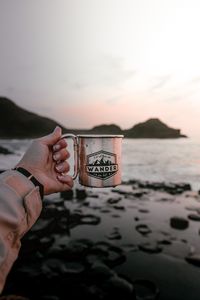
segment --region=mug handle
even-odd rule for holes
[[[72,134],[66,134],[62,135],[61,139],[70,138],[73,140],[74,150],[74,174],[72,175],[72,179],[75,180],[78,174],[79,170],[78,152],[78,137],[76,135]]]

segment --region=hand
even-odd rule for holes
[[[73,182],[72,177],[66,174],[69,170],[69,165],[66,159],[69,158],[69,153],[66,148],[67,144],[65,140],[61,138],[62,132],[60,127],[56,127],[54,131],[50,134],[41,138],[35,139],[30,146],[16,167],[22,167],[28,170],[44,187],[44,194],[49,194],[57,192],[66,190],[70,190],[73,186]]]

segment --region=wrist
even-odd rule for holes
[[[27,169],[29,168],[25,168],[22,166],[17,165],[14,169],[15,170],[19,172],[29,179],[34,185],[34,186],[39,187],[39,190],[41,198],[42,199],[44,195],[44,187],[40,181],[38,181],[38,179]]]

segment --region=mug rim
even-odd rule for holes
[[[101,134],[92,134],[88,135],[90,134],[84,134],[86,135],[83,134],[79,134],[81,135],[77,135],[77,137],[82,138],[124,138],[124,135],[117,135]]]

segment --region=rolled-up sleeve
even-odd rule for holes
[[[42,207],[41,196],[40,198],[39,188],[34,186],[34,185],[30,180],[20,173],[16,171],[10,170],[0,174],[0,293],[2,292],[7,276],[14,262],[18,256],[21,244],[20,240],[23,236],[32,226],[40,215]]]

